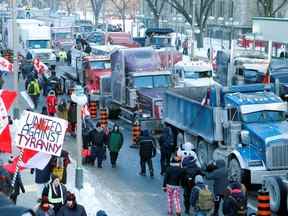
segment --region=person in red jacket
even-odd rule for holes
[[[57,103],[57,98],[54,90],[51,90],[46,98],[46,101],[48,113],[49,116],[54,116],[57,111],[56,109]]]

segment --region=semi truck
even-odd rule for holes
[[[194,144],[199,158],[200,163],[204,166],[211,160],[223,159],[227,161],[228,175],[236,178],[246,184],[262,184],[264,180],[271,197],[271,209],[276,212],[282,211],[287,208],[287,181],[286,177],[288,170],[288,123],[285,118],[287,111],[287,103],[283,101],[280,97],[273,92],[275,88],[273,86],[260,84],[253,84],[228,87],[202,87],[180,88],[166,91],[164,99],[164,123],[171,128],[174,134],[175,141],[179,146],[184,142],[190,142]]]
[[[132,48],[128,49],[120,49],[111,54],[112,72],[111,80],[112,100],[113,104],[117,109],[120,108],[121,112],[120,117],[131,122],[137,118],[140,120],[147,120],[146,123],[151,122],[151,128],[159,124],[162,117],[164,91],[173,86],[171,72],[166,70],[161,70],[161,62],[158,53],[152,48]]]
[[[30,19],[17,19],[16,22],[17,28],[16,35],[17,33],[16,39],[17,37],[16,44],[16,51],[22,55],[22,56],[26,57],[27,53],[30,52],[33,58],[38,57],[40,58],[42,62],[48,65],[56,65],[56,56],[51,48],[51,31],[50,27],[43,25],[44,23],[42,21]],[[5,31],[5,36],[7,48],[12,49],[13,47],[12,20],[8,20]]]
[[[74,42],[73,41],[72,28],[70,27],[51,27],[51,32],[52,44],[53,48],[59,51],[59,50],[64,49],[65,51],[69,51],[73,45]]]

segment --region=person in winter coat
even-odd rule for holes
[[[183,55],[188,55],[188,39],[186,38],[182,44],[183,51]]]
[[[67,201],[66,205],[63,206],[59,211],[56,216],[87,216],[87,214],[84,207],[76,202],[76,198],[74,194],[70,192],[68,192],[67,195]]]
[[[34,66],[35,65],[33,65],[31,60],[26,60],[26,61],[22,67],[22,76],[23,80],[26,80],[27,77],[32,75],[33,74]]]
[[[177,151],[177,158],[178,156],[181,160],[182,161],[187,157],[191,156],[196,159],[197,165],[198,166],[200,167],[200,165],[197,155],[195,151],[195,148],[193,144],[189,142],[184,143],[182,146],[181,145]]]
[[[53,205],[54,206],[54,210],[56,214],[56,216],[58,212],[62,206],[66,203],[67,197],[67,191],[66,187],[62,184],[61,185],[60,180],[58,176],[54,176],[54,174],[51,178],[51,182],[43,189],[42,196],[48,196],[49,203]]]
[[[97,166],[98,168],[102,168],[102,164],[104,153],[104,132],[102,127],[101,126],[100,122],[97,122],[96,127],[96,129],[92,130],[89,135],[90,136],[90,140],[92,144],[91,151],[91,162],[94,166],[94,164],[97,157]]]
[[[204,216],[209,215],[209,211],[204,211],[199,208],[199,206],[197,206],[197,202],[199,201],[199,192],[204,189],[209,187],[207,186],[209,185],[204,184],[204,180],[202,176],[201,175],[197,175],[195,178],[195,184],[192,190],[190,200],[191,206],[193,210],[193,215],[198,216]]]
[[[105,211],[101,210],[99,210],[96,214],[96,216],[108,216]]]
[[[68,166],[71,162],[69,155],[69,152],[65,150],[62,150],[61,153],[61,158],[63,161],[63,167],[64,167],[62,180],[61,183],[66,184],[67,182],[67,168]]]
[[[72,136],[76,136],[75,132],[76,128],[77,118],[77,104],[75,102],[71,101],[68,109],[68,120],[69,126],[68,124],[69,131],[71,135]]]
[[[123,144],[123,134],[120,132],[119,127],[118,125],[114,125],[112,132],[110,134],[109,139],[108,146],[110,153],[110,157],[112,168],[114,168],[116,167],[116,163],[118,156],[118,154]]]
[[[20,188],[23,194],[24,192],[25,194],[25,189],[23,184],[22,182],[21,175],[18,171],[16,178],[15,184],[13,190],[13,191],[10,197],[12,201],[16,204],[17,200],[17,198],[20,194]],[[13,178],[14,174],[12,174],[11,179]]]
[[[57,115],[58,117],[64,119],[64,120],[68,120],[68,111],[67,104],[65,100],[66,99],[61,99],[59,105],[58,103],[57,112],[58,110]]]
[[[182,180],[183,180],[184,172],[183,168],[181,168],[180,163],[177,159],[173,158],[171,161],[170,165],[167,169],[164,177],[163,186],[163,190],[167,193],[168,209],[168,215],[171,216],[173,215],[173,202],[175,205],[176,215],[179,216],[181,215],[181,205],[180,201],[181,201],[180,195]]]
[[[247,200],[248,202],[247,195],[247,191],[245,186],[238,181],[234,179],[231,179],[231,180],[225,191],[223,200],[224,200],[222,208],[223,215],[228,216],[246,216],[247,214]]]
[[[209,172],[205,172],[205,175],[208,180],[214,180],[213,189],[214,194],[215,198],[214,203],[215,201],[215,206],[213,216],[218,216],[219,214],[218,212],[219,210],[221,199],[223,199],[224,192],[227,186],[228,182],[227,171],[225,161],[222,159],[218,160],[216,160],[216,165],[215,169]]]
[[[161,169],[161,175],[164,175],[165,172],[170,163],[171,156],[173,149],[173,139],[171,130],[168,126],[163,129],[163,133],[160,137],[159,142],[161,155],[160,159]]]
[[[52,205],[50,204],[49,203],[48,197],[47,196],[43,196],[41,199],[41,203],[39,205],[36,209],[35,212],[35,216],[55,216],[55,212]]]
[[[40,96],[41,90],[40,85],[37,79],[35,78],[33,78],[30,83],[29,83],[27,88],[29,96],[30,96],[35,106],[35,109],[37,109],[39,96]]]
[[[56,107],[57,105],[57,98],[54,90],[50,90],[50,91],[47,97],[46,98],[46,103],[49,117],[50,116],[54,116],[57,111]]]
[[[150,135],[148,130],[144,130],[138,141],[139,148],[140,162],[141,172],[140,170],[140,175],[145,176],[146,174],[146,164],[148,164],[149,169],[150,173],[150,176],[153,177],[154,175],[152,159],[156,154],[156,143],[155,139],[151,136]]]

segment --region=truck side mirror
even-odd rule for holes
[[[250,132],[246,130],[242,130],[240,134],[241,136],[241,141],[242,145],[246,146],[250,144],[251,143]]]

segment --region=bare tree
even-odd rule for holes
[[[72,0],[62,0],[64,4],[64,5],[66,8],[68,14],[69,16],[72,12],[73,8],[75,2]]]
[[[130,1],[131,0],[111,0],[111,1],[115,7],[119,14],[122,20],[122,24],[123,30],[124,31],[126,30],[125,21],[127,12],[129,7]]]
[[[257,0],[257,4],[258,12],[259,14],[268,17],[275,17],[276,13],[280,10],[286,5],[287,5],[288,1],[288,0],[277,1],[278,4],[276,4],[274,0]]]
[[[94,15],[95,23],[97,25],[100,13],[103,5],[105,1],[106,0],[90,0]]]
[[[194,0],[186,1],[188,2],[176,0],[168,0],[168,3],[180,13],[191,26],[193,30],[194,28],[193,24],[197,24],[198,30],[199,28],[199,32],[197,35],[197,47],[202,49],[203,45],[203,34],[205,30],[206,25],[209,13],[213,4],[214,4],[215,0],[197,0],[197,2]],[[194,23],[193,21],[193,11],[195,16],[195,18]],[[187,5],[187,2],[191,3]],[[194,7],[194,11],[193,10]]]
[[[166,2],[167,4],[167,1],[165,0],[146,0],[147,3],[150,9],[153,14],[154,18],[154,25],[157,27],[159,27],[159,23],[160,17],[165,5]]]

